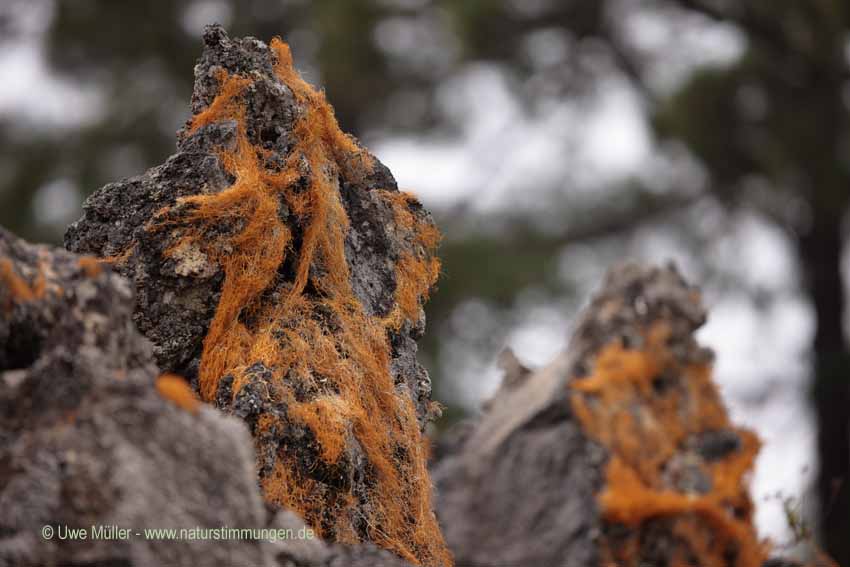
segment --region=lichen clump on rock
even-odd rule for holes
[[[288,46],[277,38],[268,45],[254,39],[231,40],[215,25],[205,32],[206,51],[197,67],[192,119],[181,134],[180,154],[136,180],[105,187],[86,204],[86,216],[70,228],[66,241],[73,249],[98,254],[136,282],[141,302],[135,320],[153,342],[163,371],[183,374],[195,383],[202,399],[245,419],[254,434],[261,485],[267,500],[298,511],[325,538],[345,542],[372,541],[411,561],[427,565],[445,565],[451,562],[431,507],[426,443],[420,430],[435,410],[429,399],[431,382],[415,360],[415,342],[425,327],[421,305],[440,273],[435,251],[440,235],[416,198],[398,191],[388,171],[352,138],[341,131],[323,94],[313,89],[295,71]],[[113,211],[116,199],[130,200],[130,210]],[[130,197],[117,195],[130,185]]]
[[[694,334],[707,318],[697,289],[686,282],[674,267],[658,267],[624,264],[610,270],[601,289],[578,319],[567,349],[539,371],[516,367],[477,420],[457,427],[438,445],[434,470],[441,524],[458,564],[571,565],[701,567],[762,567],[770,549],[757,539],[746,482],[759,446],[756,436],[731,424],[710,374],[712,353],[698,344]]]
[[[641,286],[660,286],[673,272],[656,272],[648,284],[624,271],[634,290],[624,286],[594,302],[600,318],[624,309],[624,302],[633,296],[638,312],[646,311],[646,321],[620,322],[620,333],[586,361],[591,372],[570,382],[572,409],[585,431],[609,452],[599,504],[606,527],[603,543],[603,559],[624,566],[640,564],[659,552],[672,565],[725,565],[743,567],[759,567],[767,557],[767,547],[758,540],[752,519],[753,506],[745,483],[760,446],[755,434],[732,425],[710,376],[710,353],[695,343],[686,319],[666,305],[652,305],[642,295]],[[699,310],[698,293],[685,287],[680,300]],[[652,541],[651,533],[670,534],[658,550],[646,549],[646,541]]]

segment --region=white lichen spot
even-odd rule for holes
[[[206,278],[212,276],[215,272],[215,267],[209,260],[206,254],[200,250],[196,244],[188,242],[183,242],[171,250],[170,257],[176,262],[175,271],[177,275],[184,276],[192,276],[202,278]]]

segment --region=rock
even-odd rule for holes
[[[154,387],[156,372],[148,341],[135,330],[132,321],[132,290],[125,280],[93,260],[57,250],[27,245],[0,229],[0,300],[4,314],[0,321],[0,507],[0,565],[94,564],[108,559],[116,565],[193,564],[203,557],[211,564],[264,564],[259,542],[235,541],[224,544],[210,540],[176,543],[133,536],[111,540],[89,536],[87,540],[67,541],[56,531],[68,527],[91,531],[92,526],[117,526],[139,531],[145,528],[181,528],[224,525],[254,527],[262,526],[262,501],[255,484],[250,439],[242,424],[208,407],[194,414],[162,398]],[[54,538],[41,537],[43,526],[52,526]]]
[[[132,324],[132,290],[126,280],[92,258],[24,243],[0,228],[0,434],[0,566],[33,565],[199,565],[314,566],[369,565],[403,567],[410,564],[377,547],[331,544],[309,536],[303,521],[292,512],[265,505],[257,483],[251,437],[243,422],[199,402],[186,384],[176,377],[158,376],[149,343]],[[252,529],[251,537],[228,537],[222,528]],[[144,529],[173,530],[175,535],[145,534]],[[267,530],[288,530],[275,532],[289,538],[274,540]],[[67,535],[70,528],[78,534],[73,540]]]
[[[204,51],[195,69],[192,117],[178,135],[177,153],[144,174],[102,187],[84,203],[84,216],[70,227],[65,238],[69,250],[101,257],[132,283],[138,301],[132,319],[151,343],[160,370],[186,377],[203,400],[247,422],[253,435],[259,479],[266,501],[298,512],[325,539],[347,543],[372,542],[407,559],[431,566],[451,562],[432,511],[423,429],[436,410],[430,399],[431,380],[416,359],[416,340],[425,332],[422,305],[440,270],[434,251],[440,236],[428,213],[413,196],[399,192],[390,172],[352,138],[341,132],[323,95],[304,82],[294,69],[288,46],[279,40],[231,39],[219,26],[210,26],[204,34]]]
[[[464,424],[437,453],[441,457],[432,470],[437,486],[437,507],[444,534],[458,565],[569,565],[577,567],[614,564],[625,566],[684,564],[756,567],[766,560],[767,549],[757,538],[745,481],[759,446],[754,434],[731,425],[710,375],[711,353],[697,344],[693,333],[706,320],[698,291],[686,283],[674,268],[653,268],[629,264],[610,271],[603,288],[581,318],[567,350],[546,367],[502,388],[476,423]]]

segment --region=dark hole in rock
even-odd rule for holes
[[[711,461],[721,459],[731,452],[736,451],[740,448],[741,441],[737,433],[731,430],[704,431],[692,439],[692,444],[695,450],[706,460]]]
[[[277,126],[267,126],[261,130],[260,135],[260,140],[265,143],[273,144],[279,139],[280,135],[280,128]]]
[[[9,338],[6,342],[4,350],[0,355],[0,371],[30,368],[40,356],[44,338],[34,331],[35,325],[17,325],[13,324],[10,329]]]
[[[669,370],[663,371],[652,379],[652,384],[653,392],[657,395],[664,395],[672,388],[675,383],[675,375]]]

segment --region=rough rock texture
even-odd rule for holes
[[[378,549],[325,544],[317,539],[276,541],[199,539],[194,541],[158,540],[134,535],[145,528],[289,527],[296,533],[305,525],[292,513],[266,507],[256,483],[251,438],[242,423],[198,402],[185,382],[167,376],[158,378],[148,341],[135,330],[132,320],[133,293],[127,281],[91,258],[24,243],[0,228],[0,503],[0,564],[17,567],[31,565],[250,565],[254,566],[317,565],[373,565],[400,566],[408,564]],[[60,538],[59,527],[91,530],[92,525],[127,527],[135,533],[127,538],[72,540]],[[53,538],[42,538],[43,526],[53,527]]]
[[[686,284],[673,267],[662,269],[625,265],[610,272],[603,288],[583,315],[567,351],[546,367],[532,374],[517,366],[478,421],[461,425],[438,450],[439,461],[434,468],[440,522],[459,566],[514,565],[720,565],[756,567],[765,559],[766,549],[757,541],[745,481],[759,444],[752,433],[731,426],[710,377],[711,352],[698,346],[692,334],[706,319],[697,290]]]
[[[416,359],[416,341],[424,331],[422,304],[440,271],[434,251],[440,237],[429,215],[412,196],[399,192],[389,171],[338,127],[325,97],[303,81],[294,69],[288,47],[281,40],[230,39],[219,26],[206,29],[203,54],[196,67],[191,119],[179,134],[177,154],[142,175],[103,187],[85,202],[83,217],[66,232],[67,248],[102,258],[132,282],[138,300],[132,319],[151,342],[160,369],[186,377],[204,400],[246,421],[254,437],[260,483],[267,501],[296,510],[325,538],[343,542],[373,542],[409,560],[436,566],[451,562],[432,511],[422,427],[437,410],[430,400],[430,379]]]

